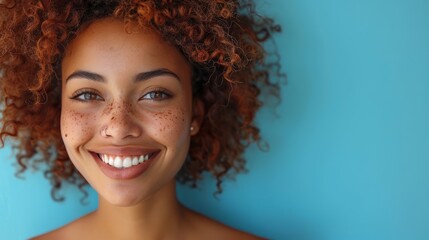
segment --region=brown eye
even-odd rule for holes
[[[147,93],[140,99],[157,100],[162,100],[167,99],[171,97],[171,95],[166,92],[162,90],[155,90],[157,91],[152,91],[148,93]]]
[[[71,98],[72,99],[80,101],[94,101],[92,100],[100,101],[105,100],[97,93],[92,91],[84,90],[82,91],[80,91],[73,95]]]

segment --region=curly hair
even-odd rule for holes
[[[189,183],[195,187],[204,172],[208,171],[216,178],[218,191],[222,192],[221,183],[224,178],[245,170],[245,160],[242,155],[249,143],[261,141],[259,130],[254,124],[255,114],[262,104],[258,97],[262,89],[269,89],[270,94],[279,97],[279,86],[270,76],[272,64],[268,63],[267,54],[261,44],[272,37],[272,33],[280,31],[280,27],[270,19],[256,14],[254,5],[252,1],[241,2],[234,0],[76,0],[69,1],[59,0],[4,0],[0,5],[0,75],[2,112],[0,138],[3,147],[6,138],[12,138],[18,165],[17,176],[30,167],[37,168],[42,164],[46,164],[45,177],[49,179],[52,185],[51,194],[55,200],[63,200],[58,194],[64,180],[77,185],[86,194],[82,187],[88,184],[71,163],[60,134],[61,90],[61,63],[67,44],[78,35],[80,29],[98,19],[111,16],[121,19],[127,24],[134,23],[151,28],[159,34],[167,41],[177,47],[193,66],[193,95],[202,101],[206,111],[199,134],[192,137],[188,157],[177,176],[178,182]]]

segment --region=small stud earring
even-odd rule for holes
[[[192,132],[194,131],[194,127],[192,125],[190,128],[191,133]]]

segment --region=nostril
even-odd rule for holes
[[[109,117],[110,120],[106,122],[106,125],[100,129],[100,135],[104,138],[123,138],[131,136],[137,137],[141,135],[142,133],[142,127],[139,122],[134,119],[124,119],[123,120],[121,116],[117,116],[113,117]]]
[[[100,132],[101,136],[104,137],[108,137],[109,136],[107,132],[108,127],[107,126],[103,128],[102,129]]]

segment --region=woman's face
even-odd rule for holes
[[[174,180],[175,175],[181,167],[187,155],[191,135],[196,133],[199,123],[193,118],[191,80],[191,66],[178,50],[164,41],[156,34],[147,29],[143,30],[131,29],[133,33],[126,33],[122,22],[112,18],[106,18],[93,23],[83,31],[68,46],[62,64],[62,89],[61,134],[68,153],[74,165],[103,198],[113,204],[124,206],[133,205],[150,196]],[[191,125],[195,130],[190,130]]]

